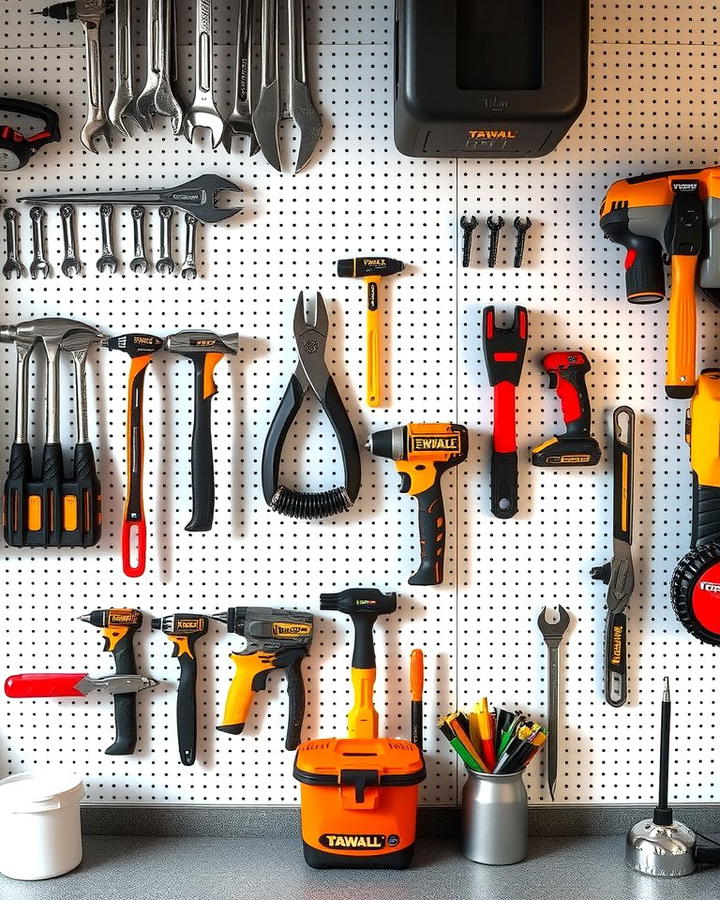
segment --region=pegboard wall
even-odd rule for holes
[[[464,777],[456,759],[434,728],[437,717],[487,694],[497,704],[545,715],[545,648],[535,623],[542,605],[562,603],[573,615],[565,646],[557,803],[653,802],[656,755],[647,751],[663,674],[672,674],[676,713],[676,799],[689,802],[720,799],[702,697],[713,697],[718,675],[716,653],[684,633],[668,606],[668,579],[689,544],[690,473],[683,433],[684,405],[663,398],[666,305],[632,309],[624,299],[621,254],[600,233],[596,214],[606,186],[626,175],[716,163],[718,10],[714,3],[593,3],[590,103],[556,153],[537,161],[410,160],[396,153],[392,139],[392,3],[353,1],[344,4],[308,2],[310,68],[325,127],[316,159],[297,177],[275,173],[263,160],[190,145],[161,124],[94,157],[79,144],[85,101],[81,28],[33,19],[23,3],[0,6],[5,47],[0,91],[55,106],[60,111],[64,142],[45,148],[28,168],[2,177],[0,193],[10,205],[25,192],[171,186],[211,170],[242,185],[244,211],[228,224],[201,228],[199,280],[133,274],[129,208],[117,209],[115,227],[122,263],[116,276],[98,275],[99,225],[97,207],[78,207],[78,239],[86,276],[71,281],[59,275],[62,245],[57,207],[48,208],[48,243],[53,279],[1,282],[3,323],[47,315],[73,316],[115,334],[138,330],[164,335],[187,326],[241,332],[240,356],[218,366],[213,415],[217,495],[215,526],[207,535],[184,532],[190,509],[191,365],[163,355],[152,361],[146,384],[146,508],[149,522],[148,571],[141,580],[124,579],[119,555],[128,359],[99,349],[90,360],[91,424],[103,486],[104,530],[101,546],[85,552],[3,550],[3,675],[29,670],[111,672],[98,632],[75,619],[91,609],[124,605],[142,608],[147,618],[136,645],[140,670],[167,683],[139,696],[139,748],[132,758],[103,755],[113,736],[112,702],[99,694],[82,701],[0,701],[0,775],[58,763],[84,776],[89,800],[100,803],[291,804],[298,800],[291,755],[282,748],[288,707],[279,673],[256,699],[244,737],[216,732],[233,669],[227,654],[244,643],[217,626],[200,644],[198,762],[188,769],[178,763],[174,685],[180,673],[165,636],[149,628],[149,618],[176,611],[214,612],[235,604],[285,607],[318,613],[311,655],[304,665],[307,693],[305,736],[343,734],[349,701],[350,628],[347,619],[319,614],[319,593],[359,584],[399,591],[399,611],[376,628],[379,674],[377,700],[384,734],[409,735],[408,667],[411,647],[425,649],[426,805],[456,803]],[[393,465],[364,453],[361,498],[347,515],[312,524],[281,519],[262,502],[258,472],[265,434],[295,363],[292,310],[298,291],[322,291],[332,317],[328,361],[361,442],[375,429],[413,421],[459,421],[471,428],[471,457],[443,481],[449,526],[446,583],[438,589],[409,588],[417,546],[414,501],[400,495]],[[605,590],[589,573],[610,554],[611,482],[607,451],[610,412],[624,402],[638,412],[635,559],[637,588],[629,609],[629,703],[616,711],[602,701],[602,656]],[[489,441],[491,405],[480,341],[480,310],[490,301],[507,316],[519,301],[530,309],[530,341],[518,399],[521,511],[513,521],[494,520],[489,511]],[[523,450],[561,428],[557,403],[540,370],[540,359],[550,349],[584,349],[594,364],[589,384],[605,460],[595,471],[532,470]],[[388,407],[374,412],[363,405],[364,294],[361,283],[334,277],[335,259],[365,253],[387,254],[407,262],[405,273],[385,283]],[[307,402],[286,445],[284,478],[312,488],[329,487],[343,478],[332,435]],[[486,233],[478,229],[472,268],[460,269],[457,225],[461,214],[532,217],[526,267],[512,269],[512,229],[506,229],[497,270],[484,268]],[[221,107],[228,110],[233,4],[216,2],[216,77]],[[14,351],[8,346],[0,373],[0,457],[7,458],[14,413]],[[718,314],[703,302],[700,364],[718,364]],[[541,759],[526,775],[532,803],[548,802]],[[30,262],[30,222],[25,210],[21,223],[21,256]],[[71,440],[72,389],[68,371],[63,414]],[[157,256],[157,215],[149,212],[150,257]],[[193,76],[186,45],[179,55],[188,93]],[[136,87],[143,83],[145,50],[137,48]],[[181,258],[181,216],[175,216],[175,258]],[[42,422],[44,406],[35,394],[33,417]],[[104,65],[112,72],[110,27]]]

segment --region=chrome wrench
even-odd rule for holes
[[[3,276],[7,279],[19,278],[25,275],[25,268],[20,261],[19,257],[18,242],[18,221],[19,215],[16,209],[12,208],[7,208],[3,214],[5,222],[7,249],[7,258],[2,270]]]
[[[560,666],[559,647],[570,623],[570,616],[562,606],[558,605],[559,620],[554,623],[549,621],[547,617],[547,608],[543,609],[538,618],[538,625],[548,649],[548,678],[547,687],[548,733],[546,755],[546,780],[550,795],[553,801],[557,776],[560,686]]]
[[[159,82],[159,63],[161,38],[160,25],[160,0],[147,0],[146,14],[147,18],[146,36],[147,50],[147,71],[145,85],[135,101],[135,118],[144,132],[149,132],[153,129],[152,116],[156,113],[155,106],[155,97]]]
[[[78,259],[75,247],[74,208],[69,204],[63,204],[59,211],[61,216],[64,248],[64,257],[61,267],[62,274],[68,277],[72,277],[82,273],[82,265]]]
[[[236,43],[235,81],[234,88],[235,97],[233,110],[226,123],[223,135],[223,145],[229,154],[232,150],[232,143],[235,136],[249,138],[249,156],[255,155],[260,148],[252,125],[251,114],[252,86],[252,46],[253,0],[239,0]]]
[[[252,125],[264,157],[278,171],[282,170],[279,153],[277,132],[280,116],[280,89],[278,75],[279,39],[277,23],[278,19],[278,0],[262,0],[261,17],[261,83],[259,96],[252,114]]]
[[[114,274],[117,269],[117,260],[113,246],[112,226],[113,216],[113,206],[109,204],[103,204],[100,208],[102,255],[97,262],[97,268],[100,273],[105,273]]]
[[[197,232],[198,226],[198,219],[187,212],[185,216],[186,230],[186,252],[185,259],[181,268],[181,276],[187,280],[197,278],[196,253]]]
[[[136,205],[131,208],[131,214],[133,221],[133,233],[134,257],[130,263],[130,268],[133,273],[138,274],[146,274],[148,267],[148,261],[146,255],[144,243],[144,227],[145,211],[142,206]]]
[[[108,118],[111,124],[124,136],[129,137],[130,135],[124,122],[124,116],[139,125],[130,110],[133,100],[132,69],[133,59],[132,39],[133,33],[132,0],[115,0],[115,91],[108,110]]]
[[[95,141],[103,138],[109,150],[112,145],[110,131],[110,125],[105,115],[103,94],[100,31],[102,21],[108,11],[109,3],[105,0],[76,0],[76,14],[84,29],[86,52],[86,73],[88,97],[88,105],[86,122],[81,132],[81,140],[86,149],[93,153],[97,152],[94,145]]]
[[[172,255],[172,250],[171,227],[174,212],[171,207],[163,206],[159,208],[158,213],[160,220],[160,244],[159,257],[156,262],[156,270],[160,275],[172,274],[175,268],[175,264]]]
[[[211,131],[213,149],[222,142],[224,124],[215,104],[213,86],[213,60],[214,52],[212,6],[212,0],[195,0],[196,6],[195,37],[195,91],[191,106],[185,115],[183,130],[188,141],[192,143],[194,128],[207,128]]]
[[[45,225],[46,213],[43,207],[35,206],[30,209],[30,216],[32,223],[33,260],[30,266],[30,270],[31,278],[35,280],[41,277],[44,279],[48,278],[50,274],[50,267],[46,258],[44,226]]]
[[[307,47],[304,0],[288,0],[288,52],[291,68],[288,74],[289,86],[286,102],[281,118],[294,120],[300,134],[300,140],[294,172],[299,172],[309,161],[320,139],[322,128],[322,119],[313,102],[308,82]]]
[[[173,133],[179,135],[181,130],[183,121],[183,110],[175,94],[173,86],[174,72],[173,62],[175,50],[175,18],[173,14],[173,0],[159,0],[158,78],[154,99],[154,112],[158,115],[170,118]]]

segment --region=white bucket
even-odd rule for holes
[[[80,800],[84,795],[83,781],[71,773],[51,769],[40,772],[18,774],[0,781],[0,872],[11,879],[36,880],[59,876],[77,867],[82,860],[82,847],[80,817]]]

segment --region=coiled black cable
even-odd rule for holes
[[[280,485],[272,497],[271,508],[282,515],[295,519],[308,520],[321,519],[348,511],[353,504],[345,487],[334,488],[323,492],[302,492]]]

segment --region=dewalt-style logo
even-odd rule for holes
[[[347,849],[373,851],[385,849],[386,844],[386,839],[385,835],[379,834],[358,834],[356,835],[327,833],[320,836],[320,844],[331,849]]]
[[[428,453],[435,451],[460,453],[460,439],[458,435],[454,434],[446,435],[429,436],[425,435],[421,436],[412,436],[410,441],[411,447],[411,452]]]
[[[385,266],[386,262],[385,258],[363,258],[363,264],[367,267],[380,267]]]
[[[191,631],[201,630],[204,625],[204,623],[201,618],[195,617],[190,618],[188,617],[185,617],[176,619],[176,628]]]
[[[616,666],[620,664],[622,659],[622,639],[624,630],[622,626],[617,625],[613,627],[611,664]]]
[[[519,135],[517,131],[506,129],[500,129],[496,130],[469,130],[468,135],[471,140],[517,140]]]
[[[288,623],[272,622],[272,635],[275,637],[293,637],[306,636],[312,634],[312,625],[303,623]]]
[[[111,610],[108,619],[108,625],[130,625],[136,623],[139,615],[138,611],[132,610]]]

